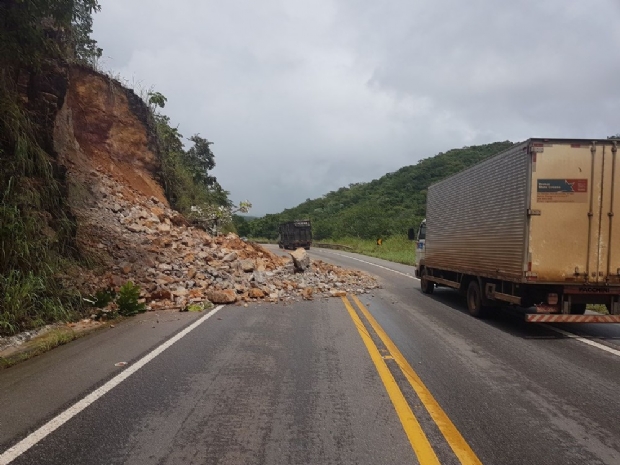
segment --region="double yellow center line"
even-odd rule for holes
[[[476,455],[405,358],[367,309],[355,295],[350,295],[352,300],[370,326],[385,346],[389,355],[396,363],[415,392],[462,465],[481,465],[480,461]],[[347,297],[342,297],[343,302],[359,333],[366,347],[390,398],[412,447],[421,465],[431,465],[440,463],[431,445],[418,420],[415,416],[385,361],[385,357],[379,351],[362,320]]]

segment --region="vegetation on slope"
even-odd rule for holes
[[[75,225],[65,200],[63,173],[55,163],[51,146],[49,105],[32,98],[32,92],[45,90],[49,94],[62,87],[62,64],[70,60],[88,60],[91,53],[97,53],[94,42],[87,37],[92,23],[92,13],[99,9],[97,0],[69,0],[59,1],[37,0],[6,0],[0,4],[0,114],[0,334],[9,334],[54,321],[73,318],[78,315],[82,304],[78,294],[65,288],[60,281],[61,271],[68,268],[75,255],[73,247]],[[23,99],[24,76],[29,87],[29,99]]]
[[[237,208],[229,199],[229,192],[223,189],[211,172],[215,166],[215,156],[211,149],[212,142],[196,134],[187,139],[193,144],[188,150],[184,148],[183,138],[177,127],[172,127],[170,118],[156,111],[156,107],[163,108],[167,99],[159,92],[150,92],[148,96],[149,109],[154,120],[157,135],[159,156],[161,164],[161,179],[165,194],[172,207],[183,214],[192,222],[214,233],[234,231],[233,213],[239,211],[247,212],[252,205],[248,202],[243,202]]]
[[[409,228],[417,226],[425,216],[426,198],[426,190],[432,184],[441,180],[512,146],[512,142],[506,141],[451,150],[421,161],[415,165],[405,167],[371,182],[352,184],[329,193],[320,198],[306,201],[296,207],[251,221],[244,221],[243,217],[236,218],[236,225],[240,235],[273,239],[277,237],[277,227],[281,222],[308,218],[312,220],[314,238],[318,240],[350,238],[373,239],[404,235]]]
[[[67,199],[68,182],[66,172],[57,161],[53,134],[55,117],[63,103],[68,86],[69,66],[74,63],[95,67],[102,51],[91,37],[93,16],[100,9],[99,0],[2,0],[0,4],[0,162],[0,335],[11,334],[53,322],[79,318],[85,312],[84,301],[78,290],[73,288],[69,274],[85,264],[75,245],[76,222]],[[161,181],[171,205],[189,217],[196,216],[206,225],[215,225],[220,231],[233,228],[231,218],[233,207],[226,192],[209,173],[215,165],[211,142],[197,135],[190,138],[191,147],[186,149],[181,135],[167,117],[154,110],[164,107],[166,99],[158,92],[143,96],[150,111],[152,129],[156,134],[161,171]]]

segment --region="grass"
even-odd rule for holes
[[[58,321],[69,321],[77,318],[81,300],[75,291],[64,289],[57,277],[70,263],[69,257],[75,225],[66,215],[68,208],[63,197],[61,184],[54,176],[53,159],[46,153],[37,137],[41,132],[31,115],[24,109],[14,85],[4,75],[0,75],[0,162],[2,166],[0,173],[0,278],[0,334],[10,335]]]
[[[416,245],[415,241],[410,241],[405,235],[400,236],[393,236],[388,238],[382,239],[382,244],[378,245],[375,240],[362,239],[356,238],[343,238],[335,240],[327,240],[319,241],[324,243],[345,245],[351,247],[353,252],[394,262],[409,265],[415,265],[415,253]]]
[[[62,327],[50,331],[41,336],[34,339],[26,343],[26,347],[24,349],[17,351],[13,354],[5,357],[0,357],[0,369],[4,369],[31,358],[42,354],[57,347],[68,343],[91,332],[93,330],[100,328],[96,327],[91,330],[79,332],[67,327]]]

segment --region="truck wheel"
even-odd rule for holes
[[[585,313],[586,309],[586,304],[572,304],[571,306],[570,313],[573,314],[578,315],[582,315]]]
[[[479,284],[477,280],[472,280],[469,284],[467,291],[467,305],[469,313],[473,316],[479,318],[484,318],[488,316],[489,311],[488,307],[483,306],[482,301],[482,296]]]
[[[427,274],[427,272],[426,268],[423,268],[421,272],[420,284],[422,292],[426,294],[433,294],[435,286],[435,283],[427,280],[426,278]]]

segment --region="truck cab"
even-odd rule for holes
[[[426,229],[426,218],[421,223],[416,233],[413,228],[409,230],[409,240],[416,240],[416,252],[415,263],[416,269],[415,271],[416,277],[420,277],[421,265],[423,265],[425,253]]]

